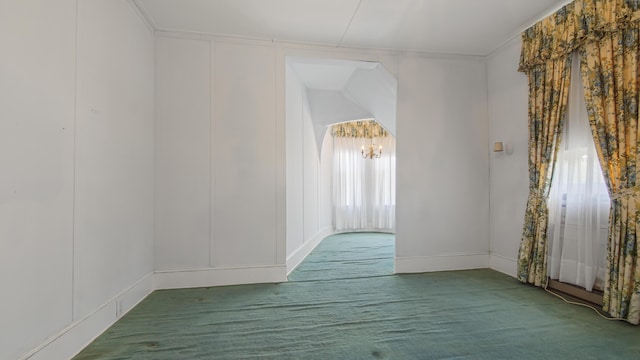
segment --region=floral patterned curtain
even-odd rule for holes
[[[581,54],[581,68],[590,123],[599,158],[612,200],[609,223],[607,270],[603,303],[603,309],[612,316],[622,318],[633,324],[640,324],[640,260],[638,251],[637,234],[640,227],[640,186],[636,164],[638,157],[638,142],[640,67],[640,25],[640,0],[575,0],[547,18],[537,23],[522,34],[523,45],[520,62],[520,70],[529,73],[531,89],[531,73],[538,67],[551,61],[560,61],[577,49]],[[528,203],[525,218],[525,228],[519,256],[519,279],[538,285],[539,276],[546,276],[546,229],[543,225],[546,219],[532,223],[532,206]],[[530,179],[535,180],[539,175],[533,172],[530,164]],[[530,155],[536,150],[532,148],[530,133]],[[530,88],[530,97],[537,96]],[[563,87],[553,89],[563,93]],[[530,131],[538,131],[530,126]],[[543,210],[538,217],[543,218]]]
[[[603,309],[612,316],[627,319],[630,323],[640,324],[640,262],[637,236],[640,232],[640,168],[636,165],[640,157],[638,153],[639,131],[639,80],[640,29],[636,26],[630,28],[606,34],[601,40],[587,43],[582,51],[581,70],[583,74],[585,93],[590,122],[599,158],[611,197],[607,265],[603,303]]]
[[[364,138],[385,137],[389,136],[388,131],[384,129],[381,125],[374,120],[361,120],[357,121],[353,121],[340,123],[332,125],[332,135],[335,137],[360,138]]]
[[[576,0],[563,7],[555,13],[533,25],[522,33],[522,47],[519,70],[525,72],[537,65],[542,64],[549,60],[563,58],[579,48],[587,42],[596,41],[601,38],[603,33],[616,31],[640,20],[640,0]]]
[[[518,256],[518,279],[523,282],[531,283],[537,286],[545,286],[547,279],[547,238],[548,212],[547,200],[553,175],[553,171],[564,122],[568,98],[571,69],[571,57],[566,57],[547,61],[547,63],[535,66],[528,71],[529,85],[529,156],[528,160],[529,172],[529,193],[525,215],[523,235]]]

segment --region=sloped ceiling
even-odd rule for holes
[[[335,123],[364,119],[374,119],[395,136],[396,130],[397,81],[381,64],[373,62],[289,57],[286,62],[295,72],[305,88],[315,132],[316,144],[320,152],[327,127]]]
[[[436,53],[477,55],[486,55],[539,19],[565,5],[570,0],[133,0],[157,31],[171,31],[284,41],[323,44],[336,47],[346,47],[403,50]]]

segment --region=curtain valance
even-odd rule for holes
[[[365,120],[363,121],[354,121],[336,124],[332,126],[332,135],[335,137],[360,138],[385,137],[390,134],[380,125],[374,120]]]
[[[600,39],[607,33],[614,32],[633,26],[640,22],[640,0],[575,0],[548,17],[536,23],[522,33],[522,48],[519,71],[527,72],[534,67],[547,61],[560,58],[566,56],[587,42]]]

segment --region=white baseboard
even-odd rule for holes
[[[491,254],[490,264],[490,268],[516,278],[517,276],[517,260],[499,255],[495,254]]]
[[[266,266],[236,267],[220,268],[191,269],[179,270],[156,271],[154,277],[154,289],[169,289],[220,286],[231,285],[286,282],[286,265],[268,265]]]
[[[326,226],[320,230],[317,234],[307,241],[290,256],[286,259],[286,272],[288,276],[311,252],[326,237],[333,234],[332,226]]]
[[[134,307],[153,291],[153,274],[149,273],[139,280],[100,306],[93,312],[73,322],[66,327],[20,358],[22,360],[30,359],[31,360],[68,359],[74,356],[117,321],[122,316]]]
[[[489,268],[490,258],[488,254],[452,254],[432,256],[408,257],[395,257],[395,273],[415,273],[471,269],[484,268]]]
[[[18,359],[20,360],[70,359],[116,322],[121,317],[134,307],[154,290],[165,289],[261,283],[274,283],[286,281],[286,269],[284,265],[236,268],[224,268],[166,271],[160,271],[148,274],[132,285],[104,303],[91,313],[73,322],[56,334],[52,336],[36,347]]]
[[[332,234],[343,234],[362,233],[373,233],[390,234],[394,234],[395,236],[395,229],[386,229],[366,228],[368,229],[347,230],[334,230],[333,229]]]

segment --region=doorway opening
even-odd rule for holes
[[[395,152],[397,79],[379,62],[292,57],[286,57],[285,85],[286,189],[286,265],[288,274],[326,237],[335,233],[372,231],[395,234]],[[348,189],[342,188],[340,182],[346,183],[348,176],[356,176],[352,170],[350,175],[346,174],[343,180],[336,176],[339,163],[336,144],[350,141],[333,136],[332,129],[350,122],[365,124],[374,124],[389,136],[379,138],[370,136],[352,139],[351,154],[343,159],[350,158],[353,165],[358,157],[361,174],[370,174],[360,178],[360,184],[350,179],[352,191],[358,188],[359,195],[349,192],[352,199],[341,204],[336,198],[336,194],[346,194]],[[383,166],[394,173],[385,180],[374,181],[375,174],[380,172]],[[371,142],[376,142],[372,158],[368,156]]]

